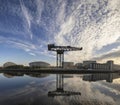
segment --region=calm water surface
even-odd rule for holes
[[[60,78],[56,79],[56,75],[38,74],[0,74],[0,105],[120,105],[120,74],[101,74],[73,75],[61,75],[63,76],[57,75]],[[61,87],[61,82],[62,80],[63,85]],[[60,80],[57,79],[63,78]]]

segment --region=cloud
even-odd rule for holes
[[[96,102],[99,105],[109,104],[111,105],[115,105],[118,101],[119,103],[119,99],[115,100],[117,101],[115,102],[113,97],[110,94],[110,96],[104,93],[102,93],[100,89],[102,88],[100,87],[104,87],[101,89],[105,90],[106,93],[106,87],[102,86],[104,85],[98,85],[101,83],[91,83],[83,81],[79,78],[75,77],[76,78],[70,78],[65,81],[64,89],[66,90],[73,91],[81,92],[81,95],[75,96],[74,95],[69,98],[70,101],[67,101],[67,98],[69,97],[60,97],[56,99],[60,102],[62,102],[66,104],[72,104],[69,102],[73,102],[73,103],[75,102],[76,104],[80,104],[82,103],[84,105],[89,104],[96,105]],[[109,86],[108,89],[110,89]],[[111,91],[110,92],[111,94]]]
[[[116,7],[113,9],[110,4],[111,4],[110,2],[108,3],[101,0],[101,2],[94,1],[90,5],[88,1],[80,3],[81,2],[74,2],[76,3],[72,5],[75,9],[75,4],[79,4],[75,10],[71,12],[71,15],[64,17],[68,19],[67,20],[61,24],[61,26],[60,30],[56,36],[55,35],[55,40],[56,44],[63,45],[68,45],[80,47],[81,47],[82,45],[83,49],[82,53],[78,52],[72,53],[68,53],[66,56],[67,59],[70,60],[78,61],[91,59],[95,57],[93,56],[97,56],[96,51],[97,51],[103,48],[103,47],[116,42],[120,36],[120,16],[119,11],[117,11],[114,9],[118,7]],[[72,55],[76,56],[78,57],[71,57]],[[63,18],[65,15],[66,14],[63,14]],[[112,47],[111,50],[113,49]],[[118,2],[117,0],[116,2]],[[60,17],[62,17],[61,15]],[[102,55],[102,52],[101,53]]]
[[[117,47],[118,52],[120,49],[119,45],[109,47],[109,50],[107,50],[109,45],[111,45],[119,41],[120,37],[120,13],[119,0],[110,0],[112,1],[103,0],[97,1],[99,0],[73,1],[69,2],[62,0],[56,1],[52,1],[46,0],[46,2],[41,0],[30,1],[26,1],[20,0],[20,2],[15,8],[18,7],[20,8],[15,13],[14,8],[13,3],[9,4],[1,10],[5,10],[4,8],[8,9],[7,7],[12,8],[11,12],[13,13],[11,14],[17,14],[18,17],[22,20],[21,23],[21,27],[18,27],[12,31],[8,29],[7,31],[5,28],[1,29],[3,32],[7,32],[11,34],[12,35],[7,35],[10,37],[5,37],[4,34],[6,33],[0,33],[1,37],[0,38],[0,42],[3,43],[14,43],[9,45],[22,49],[30,54],[30,53],[35,54],[44,54],[44,56],[50,56],[55,57],[55,54],[51,53],[52,52],[47,52],[47,44],[50,43],[54,43],[57,45],[69,45],[79,47],[83,47],[82,51],[66,53],[65,58],[65,60],[79,62],[83,60],[87,60],[96,58],[97,60],[108,59],[117,58],[118,56],[113,54],[117,54],[117,53],[114,49]],[[102,52],[102,50],[105,46],[106,50]],[[96,53],[100,51],[100,54]],[[0,24],[3,25],[3,23]],[[14,24],[11,25],[14,26]],[[17,25],[20,26],[20,24]]]
[[[37,55],[34,53],[29,53],[30,55],[35,56]]]
[[[110,52],[100,56],[101,57],[93,58],[98,60],[102,59],[111,58],[115,58],[120,57],[119,55],[120,51],[120,48],[118,49],[115,51],[116,50],[110,51]]]
[[[41,18],[42,12],[44,8],[44,2],[41,0],[36,0],[37,10],[37,17],[36,15],[37,19],[36,20],[37,24],[41,24]]]
[[[23,15],[24,27],[27,32],[25,33],[30,36],[31,40],[33,37],[33,35],[31,31],[31,28],[32,16],[26,7],[23,1],[21,0],[20,3],[21,8]]]

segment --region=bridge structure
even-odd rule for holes
[[[75,51],[82,50],[82,47],[78,48],[78,47],[64,46],[56,46],[53,44],[48,44],[48,51],[55,51],[57,55],[56,56],[56,64],[57,68],[63,68],[64,64],[63,66],[64,60],[64,52],[71,51]],[[64,83],[63,74],[57,74],[56,77],[56,89],[57,90],[48,92],[48,96],[54,96],[65,95],[69,96],[70,95],[81,95],[79,94],[81,93],[77,92],[64,91],[64,90],[63,86],[64,88]]]

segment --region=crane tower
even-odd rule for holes
[[[60,68],[64,67],[63,66],[64,60],[64,52],[69,51],[75,51],[82,50],[82,47],[78,48],[78,47],[64,46],[56,46],[53,44],[48,44],[48,50],[51,51],[56,51],[57,53],[56,62],[56,66]]]
[[[56,66],[59,68],[63,68],[64,58],[64,52],[69,51],[75,51],[82,50],[82,47],[78,48],[78,47],[64,46],[56,46],[53,44],[48,44],[48,50],[51,51],[56,51],[57,56],[56,57]],[[77,95],[81,93],[74,92],[64,91],[63,86],[64,88],[63,74],[57,74],[56,79],[56,91],[49,92],[48,94],[49,96],[53,96],[57,95],[55,96],[62,95],[68,95],[72,94],[73,95]]]

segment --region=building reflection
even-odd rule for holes
[[[15,73],[17,72],[13,73],[12,72],[10,73],[3,73],[4,76],[8,78],[11,78],[15,76],[24,76],[24,73],[19,73],[21,72]]]
[[[95,81],[106,80],[106,82],[111,82],[109,83],[113,82],[113,78],[114,79],[120,78],[120,74],[118,73],[108,73],[106,74],[101,73],[97,74],[93,74],[83,75],[83,80],[86,81]]]
[[[45,74],[37,73],[27,73],[15,72],[12,72],[8,73],[3,73],[4,76],[8,78],[11,78],[15,76],[22,76],[26,75],[32,77],[41,78],[49,76],[49,74]]]
[[[49,76],[49,74],[36,73],[27,73],[25,74],[31,77],[43,78]]]
[[[64,90],[64,75],[62,74],[57,74],[56,77],[56,90],[52,91],[49,91],[48,93],[48,97],[62,96],[66,96],[77,95],[81,95],[81,93],[80,92],[68,91]]]

